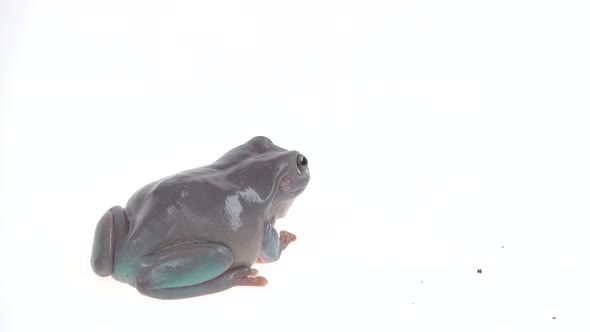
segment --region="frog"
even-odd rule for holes
[[[306,188],[311,178],[307,158],[297,150],[287,150],[276,145],[268,137],[256,136],[226,153],[209,165],[183,171],[145,185],[133,194],[124,207],[115,206],[107,210],[98,222],[94,234],[91,258],[92,271],[101,278],[111,276],[116,280],[136,288],[143,295],[162,300],[183,299],[212,294],[238,286],[265,286],[269,282],[252,267],[255,263],[269,263],[278,261],[286,247],[298,238],[292,233],[284,230],[279,233],[275,227],[277,219],[284,218],[294,201]]]

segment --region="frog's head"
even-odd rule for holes
[[[214,163],[219,169],[223,169],[228,179],[244,188],[248,188],[254,192],[253,196],[263,201],[269,201],[270,214],[277,218],[283,217],[296,197],[304,191],[310,179],[307,157],[296,151],[289,151],[273,144],[271,140],[262,136],[257,136],[245,143],[229,151]]]

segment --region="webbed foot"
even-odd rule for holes
[[[227,271],[221,278],[227,278],[229,282],[236,286],[253,286],[260,287],[268,285],[268,280],[262,276],[258,276],[258,270],[247,267],[240,267]]]
[[[297,238],[295,234],[294,234],[284,230],[280,232],[280,246],[281,250],[283,250],[291,243],[295,241],[296,241]]]

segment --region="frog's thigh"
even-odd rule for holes
[[[199,287],[199,285],[220,276],[233,264],[233,255],[229,248],[222,245],[211,243],[191,243],[167,249],[146,259],[154,262],[142,270],[136,280],[136,288],[143,294],[153,297],[165,299],[182,298],[203,295],[219,291],[215,289],[206,287]]]
[[[129,228],[129,223],[124,209],[118,205],[108,210],[102,217],[98,223],[95,232],[91,260],[91,265],[95,273],[100,276],[108,276],[113,273],[115,252],[121,247],[122,243],[127,235]]]

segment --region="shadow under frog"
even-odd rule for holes
[[[139,292],[150,297],[165,299],[178,299],[215,293],[236,286],[265,286],[267,280],[250,267],[256,262],[262,263],[276,261],[288,244],[297,238],[285,230],[279,235],[274,227],[276,219],[283,217],[296,197],[304,190],[310,179],[307,159],[297,151],[289,151],[275,145],[267,137],[255,137],[244,144],[232,149],[211,165],[184,171],[144,186],[129,199],[125,208],[118,206],[112,207],[101,218],[96,228],[91,260],[93,271],[100,276],[110,276],[136,287]]]

